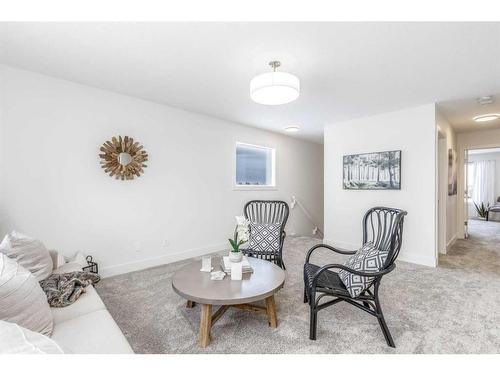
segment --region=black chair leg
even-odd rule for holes
[[[314,306],[311,306],[310,311],[310,340],[316,340],[317,320],[317,312]]]
[[[395,348],[395,344],[393,340],[391,335],[384,318],[381,314],[379,318],[378,316],[378,320],[382,330],[388,346]]]
[[[380,326],[383,333],[388,346],[395,348],[395,344],[389,330],[384,317],[383,314],[382,310],[378,301],[377,299],[376,303],[377,313],[377,318]]]
[[[308,302],[306,287],[305,285],[304,288],[304,297],[303,302],[306,303]]]

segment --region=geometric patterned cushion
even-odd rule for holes
[[[388,254],[388,251],[380,251],[379,249],[375,248],[372,242],[367,242],[353,255],[344,263],[344,265],[354,270],[365,272],[375,272],[380,271],[384,264]],[[368,288],[374,279],[374,277],[370,277],[357,275],[341,269],[338,274],[341,280],[352,297],[357,297],[365,290]]]
[[[278,253],[280,246],[280,235],[281,223],[261,223],[249,222],[250,227],[249,248],[255,251],[266,253]]]

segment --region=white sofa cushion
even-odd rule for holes
[[[72,304],[66,307],[60,308],[55,307],[51,307],[52,314],[54,323],[56,325],[62,322],[76,318],[89,313],[101,310],[107,309],[99,296],[93,286],[89,286],[85,288],[85,293],[81,294],[79,298]]]
[[[9,257],[14,259],[22,266],[34,274],[38,281],[40,281],[46,278],[52,273],[53,267],[53,263],[50,254],[41,241],[29,237],[14,231],[6,235],[0,245],[0,252],[5,254]]]
[[[119,328],[107,310],[101,310],[83,315],[73,319],[64,321],[55,325],[52,337],[58,344],[73,353],[84,354],[131,354],[133,352],[128,342]]]
[[[65,263],[60,267],[52,271],[52,274],[60,274],[74,272],[78,271],[82,271],[82,267],[79,264],[75,263]]]
[[[51,307],[54,323],[55,324],[72,319],[76,318],[82,315],[88,314],[88,313],[100,310],[105,310],[106,308],[93,286],[89,286],[85,288],[85,293],[81,294],[79,298],[72,304],[63,308]],[[82,271],[81,265],[74,263],[66,263],[54,270],[52,274],[58,274]]]
[[[52,331],[53,325],[52,315],[45,294],[33,274],[24,268],[14,260],[4,254],[0,253],[0,320],[16,323],[23,327],[43,334],[50,335]]]
[[[14,323],[10,323],[5,321],[0,321],[0,354],[63,354],[63,351],[59,345],[48,337],[42,334],[24,328]]]
[[[128,354],[133,352],[125,337],[110,315],[101,299],[93,286],[87,286],[85,292],[72,305],[62,308],[51,308],[54,321],[54,329],[52,337],[66,352],[82,354],[88,353],[90,354],[111,353]],[[78,271],[82,271],[82,266],[76,263],[69,262],[64,264],[53,271],[54,274],[58,274]]]

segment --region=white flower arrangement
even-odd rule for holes
[[[236,216],[237,227],[235,233],[234,239],[228,239],[232,247],[231,252],[240,252],[240,246],[245,243],[249,241],[249,221],[243,216]]]

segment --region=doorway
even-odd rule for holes
[[[463,205],[464,238],[457,239],[452,246],[448,246],[446,254],[439,254],[439,267],[475,270],[478,264],[486,264],[488,269],[498,268],[500,261],[500,147],[482,147],[484,148],[464,149],[462,156],[464,162],[460,168],[462,175],[460,179],[463,184],[462,193],[459,193],[459,205]]]
[[[488,241],[493,237],[500,235],[500,148],[496,147],[485,148],[469,149],[465,150],[464,174],[465,178],[464,210],[466,227],[465,232],[466,238],[473,239],[480,241]]]

